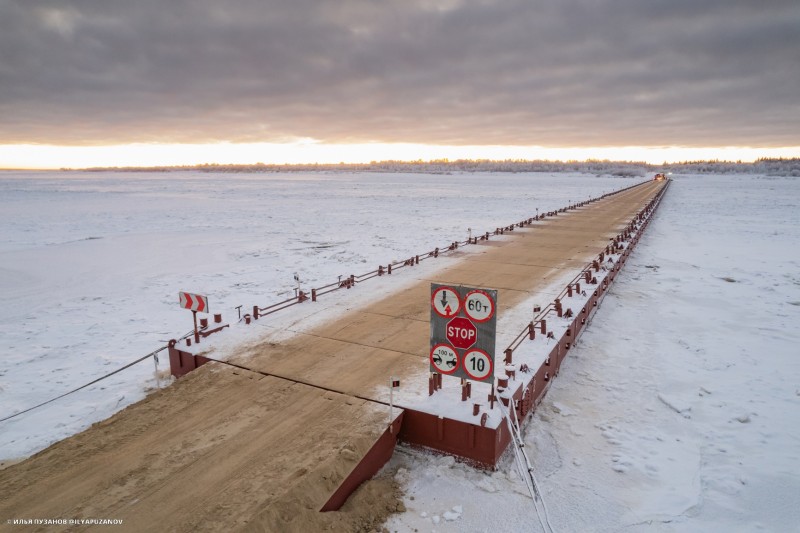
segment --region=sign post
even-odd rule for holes
[[[393,433],[393,423],[394,419],[393,412],[393,393],[394,389],[400,386],[400,380],[396,377],[390,377],[390,400],[389,405],[390,409],[389,424],[389,429],[390,433]]]
[[[157,386],[157,389],[160,389],[160,378],[158,372],[158,365],[159,361],[157,352],[153,354],[154,364],[155,369],[154,371],[154,375]]]
[[[495,351],[497,290],[431,284],[431,301],[430,372],[451,375],[462,379],[494,384],[494,361]]]
[[[199,344],[199,333],[197,325],[197,312],[208,313],[208,300],[206,296],[183,292],[179,292],[179,303],[182,308],[191,310],[193,313],[194,335],[194,342]]]

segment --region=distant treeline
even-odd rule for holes
[[[774,176],[800,176],[800,159],[770,159],[764,158],[751,163],[738,161],[692,161],[655,165],[642,162],[622,162],[603,160],[569,161],[525,160],[475,160],[383,161],[366,163],[310,164],[208,164],[180,166],[134,167],[109,167],[83,169],[89,171],[157,172],[188,171],[231,173],[305,172],[385,172],[400,173],[404,172],[425,173],[482,172],[573,172],[626,177],[642,177],[657,172],[670,172],[678,174],[762,174]]]

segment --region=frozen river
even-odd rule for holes
[[[800,518],[794,499],[800,490],[800,364],[797,357],[800,340],[800,179],[733,174],[729,176],[676,176],[651,225],[528,426],[525,439],[556,531],[792,531]],[[0,418],[41,402],[138,358],[191,327],[190,314],[178,308],[177,291],[186,290],[208,294],[212,310],[235,318],[234,306],[265,305],[293,294],[295,271],[307,289],[466,237],[468,227],[480,233],[569,203],[628,186],[639,180],[564,174],[189,174],[3,173],[0,179]],[[401,450],[390,463],[405,494],[406,512],[392,517],[386,525],[391,531],[507,531],[538,530],[533,507],[511,464],[489,475],[444,458]],[[92,387],[0,425],[0,459],[27,455],[82,429],[141,398],[153,383],[153,366],[149,360]],[[367,291],[347,292],[350,303]],[[401,275],[378,283],[403,283]]]
[[[333,282],[340,275],[360,274],[382,265],[468,237],[468,227],[478,234],[557,207],[631,185],[640,180],[575,174],[474,173],[466,174],[321,173],[231,174],[188,172],[158,173],[0,172],[0,389],[0,418],[41,402],[99,377],[149,352],[191,328],[191,313],[178,308],[178,290],[207,294],[211,310],[234,319],[236,306],[266,305],[294,295],[296,272],[304,289]],[[0,425],[0,459],[26,455],[79,430],[142,398],[147,388],[154,386],[152,363],[144,362],[92,387]]]

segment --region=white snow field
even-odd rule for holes
[[[728,176],[676,176],[652,223],[526,429],[526,444],[556,531],[800,531],[800,180],[729,174]],[[419,174],[0,173],[0,418],[85,383],[157,348],[161,342],[188,330],[191,314],[177,307],[179,289],[208,294],[212,310],[235,318],[234,305],[261,306],[293,294],[293,272],[299,272],[305,289],[464,238],[469,226],[481,232],[564,204],[630,185],[639,180],[570,174]],[[400,447],[390,463],[406,491],[406,510],[385,525],[391,532],[541,531],[534,507],[508,456],[499,472],[485,474],[452,460]],[[0,424],[0,459],[22,457],[76,432],[141,398],[154,385],[152,362],[147,361],[72,396]],[[334,293],[348,308],[369,297],[371,280],[378,291],[406,281],[401,270],[391,279],[370,280],[353,291]]]
[[[728,176],[676,176],[657,213],[595,317],[565,361],[560,374],[529,423],[525,440],[555,532],[703,532],[800,531],[800,306],[800,179],[733,175]],[[402,449],[391,462],[405,491],[406,512],[387,521],[390,532],[542,531],[531,500],[509,457],[500,471],[486,474],[457,463],[451,458]]]
[[[148,353],[191,329],[191,313],[179,308],[177,292],[183,290],[208,295],[211,312],[222,312],[226,320],[236,320],[235,306],[265,306],[293,295],[295,271],[306,289],[336,281],[339,275],[361,274],[384,264],[468,238],[468,228],[481,233],[567,204],[631,185],[641,180],[576,174],[486,173],[453,174],[339,173],[230,174],[191,172],[152,173],[0,172],[0,419],[100,377]],[[148,388],[155,386],[153,362],[145,361],[87,389],[0,424],[0,460],[25,456],[79,431],[142,398]],[[389,279],[369,280],[352,291],[338,292],[321,298],[320,309],[336,301],[348,307],[376,292],[398,287],[412,277],[403,269]],[[279,325],[311,311],[311,307],[297,306],[258,323]],[[444,258],[424,262],[424,269],[448,262]],[[168,367],[162,353],[160,369]]]

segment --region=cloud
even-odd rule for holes
[[[329,142],[413,142],[417,143],[599,146],[603,145],[792,146],[800,140],[800,5],[796,1],[762,0],[355,0],[229,1],[191,0],[112,2],[106,0],[0,0],[0,143],[109,144],[132,142],[273,142],[307,137]]]

